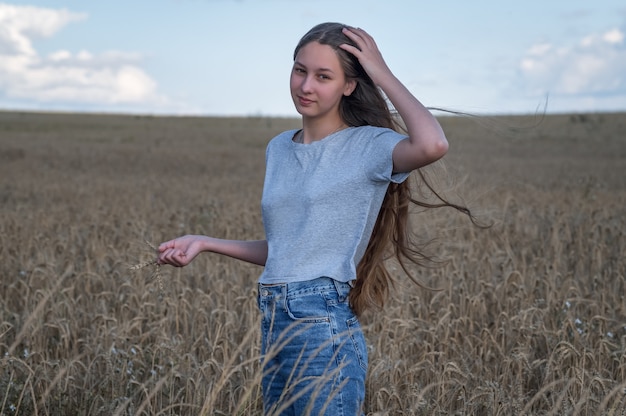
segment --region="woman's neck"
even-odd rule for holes
[[[300,140],[303,143],[309,143],[321,140],[326,137],[347,127],[348,127],[341,118],[338,117],[330,121],[329,119],[316,121],[317,120],[303,119],[303,127]]]

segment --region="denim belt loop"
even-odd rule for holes
[[[340,282],[334,279],[331,279],[334,285],[338,295],[338,301],[342,303],[345,302],[349,292],[349,290],[346,290],[347,283]]]

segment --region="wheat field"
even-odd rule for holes
[[[296,119],[171,117],[0,112],[0,414],[7,415],[256,415],[261,413],[258,312],[255,283],[261,268],[211,254],[202,255],[186,268],[130,267],[155,259],[151,245],[189,232],[233,239],[263,239],[260,207],[266,142],[277,132],[300,125]],[[365,413],[373,415],[626,415],[626,114],[565,114],[544,116],[439,117],[450,142],[450,153],[426,172],[450,200],[467,205],[487,228],[475,227],[465,216],[448,209],[414,210],[414,229],[440,263],[413,271],[426,288],[419,287],[397,271],[397,286],[384,311],[372,311],[362,318],[370,356]]]

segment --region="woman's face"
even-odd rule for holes
[[[297,53],[291,73],[290,86],[292,98],[297,110],[303,117],[322,118],[329,115],[333,117],[338,116],[338,107],[342,97],[351,94],[357,83],[353,80],[346,80],[345,75],[335,51],[329,45],[323,45],[317,42],[310,42],[301,48]]]

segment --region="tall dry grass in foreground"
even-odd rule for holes
[[[266,141],[275,133],[298,124],[296,120],[168,118],[0,113],[0,413],[8,415],[84,415],[199,414],[256,415],[261,412],[258,315],[255,282],[261,268],[206,254],[184,269],[161,268],[163,295],[149,268],[132,272],[129,266],[154,259],[144,240],[155,243],[186,233],[204,233],[226,238],[263,238],[259,208]],[[533,128],[534,120],[522,117],[486,119],[442,118],[452,148],[444,163],[456,184],[439,183],[451,199],[460,198],[493,227],[479,230],[457,213],[441,210],[415,213],[416,230],[425,240],[436,239],[432,251],[449,262],[437,268],[415,270],[423,283],[440,291],[418,289],[398,272],[398,288],[385,310],[368,314],[363,321],[371,350],[366,409],[367,414],[411,415],[624,414],[626,410],[626,303],[624,299],[626,268],[626,166],[625,115],[551,116]],[[429,172],[441,177],[440,165]]]

